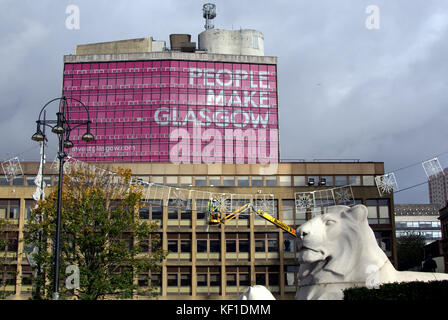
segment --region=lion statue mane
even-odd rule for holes
[[[298,277],[299,283],[295,299],[302,300],[327,299],[343,299],[343,290],[352,287],[376,287],[383,283],[421,281],[448,280],[448,274],[436,273],[397,271],[378,244],[374,234],[368,223],[368,209],[363,205],[357,205],[352,207],[342,206],[329,207],[326,213],[315,217],[300,226],[297,231],[298,260],[300,264]]]

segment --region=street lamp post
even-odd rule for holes
[[[74,98],[62,96],[47,102],[41,110],[37,122],[37,128],[36,133],[32,136],[32,140],[40,142],[45,140],[45,135],[41,129],[43,126],[47,126],[51,128],[52,132],[58,135],[59,143],[57,156],[59,161],[59,172],[58,189],[57,210],[56,229],[54,255],[54,274],[53,297],[54,301],[59,299],[59,265],[60,243],[61,216],[62,200],[63,172],[64,161],[67,156],[65,149],[73,148],[73,144],[70,138],[70,132],[74,129],[81,126],[86,125],[87,129],[86,133],[82,136],[82,140],[88,142],[94,140],[94,138],[90,131],[90,125],[91,123],[88,111],[85,105],[80,101]],[[87,110],[87,120],[71,120],[66,118],[67,112],[67,99],[69,99],[77,102]],[[41,120],[42,113],[49,104],[59,99],[59,110],[56,114],[58,118],[55,120]]]

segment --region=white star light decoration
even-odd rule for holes
[[[274,195],[263,195],[257,194],[255,197],[255,202],[254,200],[255,208],[256,210],[260,209],[270,214],[274,214]]]
[[[441,173],[442,174],[444,174],[443,170],[437,157],[423,162],[422,165],[427,176],[428,180],[432,177],[436,176]]]
[[[377,186],[378,191],[381,197],[382,196],[388,194],[393,193],[393,191],[398,189],[398,185],[394,173],[389,173],[387,174],[375,177],[375,181]]]
[[[170,197],[168,204],[169,206],[173,206],[179,208],[184,208],[189,209],[188,202],[188,196],[189,190],[176,188],[171,190]]]
[[[8,181],[17,177],[23,176],[23,172],[18,157],[16,157],[2,162],[2,167],[5,177]]]
[[[295,201],[296,209],[297,210],[301,210],[305,209],[310,208],[314,205],[314,198],[313,198],[311,193],[296,193]]]
[[[334,189],[335,203],[338,205],[344,205],[348,206],[354,204],[354,196],[352,191],[351,186],[344,186],[346,187],[336,188]]]

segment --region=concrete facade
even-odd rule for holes
[[[297,265],[295,240],[280,229],[258,217],[252,215],[238,218],[221,227],[211,227],[205,233],[203,212],[198,212],[193,205],[193,210],[179,210],[166,207],[150,209],[148,218],[159,222],[163,249],[172,251],[162,265],[162,272],[153,276],[160,289],[160,299],[225,299],[234,298],[245,290],[247,285],[264,284],[280,299],[292,299],[297,289]],[[392,262],[396,263],[393,205],[393,196],[379,199],[378,191],[373,181],[374,177],[384,173],[383,163],[364,162],[342,163],[331,163],[306,162],[300,163],[279,163],[277,172],[267,175],[259,174],[267,167],[259,164],[242,165],[232,164],[211,165],[207,164],[114,163],[101,165],[112,170],[118,166],[131,169],[134,176],[146,181],[172,186],[213,192],[250,194],[269,193],[274,195],[277,218],[295,228],[309,219],[295,211],[294,193],[330,188],[342,182],[348,184],[353,180],[352,189],[357,202],[366,204],[371,212],[377,212],[377,219],[369,215],[369,220],[379,242]],[[11,280],[8,290],[17,294],[14,298],[27,298],[31,289],[30,282],[31,268],[23,254],[25,249],[21,241],[29,210],[33,207],[32,194],[35,189],[33,181],[38,168],[38,162],[22,163],[25,176],[8,183],[1,181],[0,190],[0,214],[4,213],[14,226],[10,236],[15,238],[18,245],[6,248],[11,268],[18,273],[16,278]],[[47,163],[44,173],[47,182],[55,187],[57,175],[51,168],[51,163]],[[307,186],[308,177],[325,177],[328,186]],[[136,281],[142,287],[148,284],[144,275],[139,275]],[[379,219],[382,209],[387,208],[387,218]],[[387,205],[372,205],[372,201],[386,201]],[[13,205],[17,214],[10,216]],[[149,299],[144,294],[137,299]]]

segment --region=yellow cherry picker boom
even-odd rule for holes
[[[222,217],[218,207],[214,205],[214,201],[213,200],[208,203],[209,219],[208,223],[211,225],[215,225],[224,224],[229,221],[235,218],[239,215],[248,211],[253,212],[258,216],[266,220],[285,231],[292,235],[296,238],[296,230],[292,228],[263,210],[254,208],[251,203],[247,203],[234,211]]]

